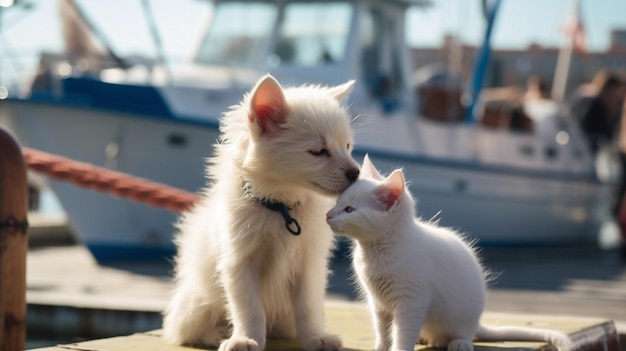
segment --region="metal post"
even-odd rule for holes
[[[26,330],[26,256],[28,244],[27,237],[27,214],[28,210],[27,201],[27,185],[26,164],[20,148],[14,138],[4,129],[0,127],[0,350],[11,351],[24,349]]]
[[[491,50],[491,39],[493,28],[500,3],[500,0],[494,0],[491,5],[485,9],[486,11],[487,26],[484,37],[482,46],[480,49],[473,73],[472,84],[471,89],[472,99],[467,109],[465,118],[466,122],[475,123],[478,118],[477,113],[478,103],[483,84],[484,77],[489,63]]]

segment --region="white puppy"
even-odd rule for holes
[[[242,102],[226,113],[221,122],[222,139],[215,147],[215,156],[208,168],[209,186],[202,201],[192,210],[182,216],[178,224],[176,270],[176,291],[165,312],[164,323],[164,337],[172,343],[220,346],[220,350],[262,350],[266,344],[266,337],[299,338],[306,350],[337,350],[341,348],[341,339],[324,331],[323,304],[328,272],[327,262],[333,245],[333,236],[325,221],[325,213],[333,204],[333,197],[340,193],[358,178],[359,168],[351,157],[353,137],[349,116],[341,104],[352,88],[353,82],[330,88],[311,86],[283,89],[275,79],[269,75],[262,78]]]

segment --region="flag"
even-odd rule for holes
[[[575,52],[580,53],[584,53],[587,51],[587,47],[586,36],[584,26],[581,18],[580,5],[580,0],[573,0],[572,5],[572,10],[562,27],[562,30],[570,42]]]

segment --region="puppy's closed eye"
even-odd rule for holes
[[[325,157],[330,157],[330,155],[329,151],[325,148],[319,148],[321,149],[317,149],[309,150],[309,153],[314,156],[318,157],[327,156]]]

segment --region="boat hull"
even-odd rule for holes
[[[417,201],[417,214],[424,220],[436,221],[441,225],[452,227],[471,238],[478,240],[478,244],[484,246],[523,246],[568,245],[594,242],[602,225],[610,220],[609,209],[611,186],[587,179],[559,177],[553,174],[541,174],[521,172],[513,170],[501,170],[455,163],[437,164],[423,160],[397,160],[385,155],[379,156],[370,152],[370,157],[378,167],[391,171],[394,167],[402,166],[409,182],[411,191]]]
[[[388,172],[397,167],[403,167],[412,192],[417,200],[417,212],[420,217],[457,229],[482,245],[561,245],[586,243],[594,240],[600,226],[609,219],[606,199],[610,192],[609,186],[589,177],[569,177],[554,173],[528,172],[490,167],[458,161],[443,161],[407,154],[391,153],[357,146],[354,155],[358,161],[367,152],[381,170]],[[195,192],[203,187],[205,159],[210,155],[219,132],[218,120],[200,123],[190,123],[175,119],[91,109],[48,103],[32,103],[17,100],[2,102],[2,115],[10,116],[20,138],[28,146]],[[176,214],[113,196],[79,188],[69,183],[51,181],[51,186],[59,198],[80,241],[86,245],[99,262],[115,259],[148,259],[171,256],[174,252],[171,235],[175,232]]]
[[[46,104],[17,102],[2,104],[2,114],[11,116],[13,128],[26,146],[107,168],[194,192],[199,191],[204,184],[204,173],[205,159],[209,154],[218,134],[218,123],[198,125],[152,118],[145,116]],[[68,182],[50,181],[51,187],[58,197],[80,242],[84,243],[98,260],[170,257],[174,252],[172,240],[177,214],[168,211],[114,196],[81,188]]]

